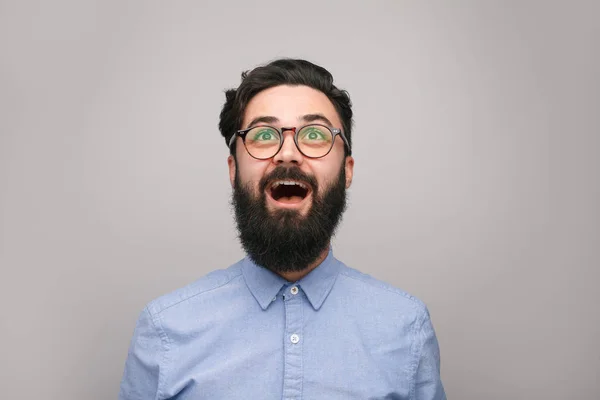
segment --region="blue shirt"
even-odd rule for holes
[[[330,253],[320,266],[294,284],[245,258],[225,270],[215,271],[187,286],[150,302],[139,317],[130,346],[119,395],[119,400],[179,399],[250,399],[254,400],[287,399],[367,400],[378,399],[442,400],[447,398],[440,378],[439,347],[426,306],[419,300],[405,292],[346,266]]]

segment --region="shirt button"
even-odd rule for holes
[[[298,292],[298,287],[296,286],[292,286],[290,290],[291,294],[296,295]]]
[[[292,334],[290,338],[290,339],[293,344],[297,344],[298,343],[300,339],[298,335],[296,334]]]

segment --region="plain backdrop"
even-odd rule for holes
[[[600,4],[596,1],[301,1],[0,1],[0,397],[4,399],[116,399],[131,334],[138,315],[148,301],[239,260],[244,255],[236,239],[226,161],[228,151],[216,127],[225,89],[238,86],[241,72],[279,57],[301,57],[322,65],[333,73],[337,86],[349,90],[355,110],[354,151],[356,162],[349,207],[334,243],[334,254],[350,266],[396,285],[422,299],[429,307],[441,347],[443,380],[450,400],[600,399],[600,295],[598,291],[600,260]]]

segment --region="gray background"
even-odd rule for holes
[[[599,2],[474,1],[274,2],[223,1],[208,5],[201,2],[0,1],[0,205],[1,397],[7,399],[115,399],[136,318],[146,302],[243,257],[235,236],[226,163],[227,150],[216,128],[224,89],[239,85],[240,72],[280,56],[304,57],[331,69],[339,86],[349,90],[355,106],[355,180],[350,192],[350,206],[334,244],[335,254],[353,267],[390,282],[425,300],[430,309],[442,349],[442,375],[450,399],[600,399],[600,322],[598,285],[600,257],[600,171]]]

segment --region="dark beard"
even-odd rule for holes
[[[343,165],[336,181],[332,182],[322,195],[319,195],[318,184],[315,178],[304,173],[297,167],[286,168],[278,167],[270,174],[262,178],[258,185],[259,195],[254,197],[251,186],[243,186],[239,181],[236,173],[232,202],[235,213],[239,239],[248,256],[258,265],[277,273],[303,271],[318,258],[328,246],[346,208],[345,170]],[[265,190],[270,183],[280,179],[299,180],[307,183],[311,186],[313,195],[312,203],[305,217],[295,210],[276,210],[272,212],[267,209]]]

